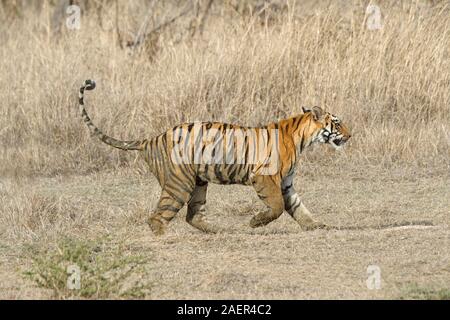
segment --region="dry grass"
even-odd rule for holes
[[[202,29],[201,20],[194,9],[153,35],[135,51],[119,46],[132,38],[130,32],[136,33],[149,11],[150,29],[184,10],[171,1],[118,1],[120,16],[107,0],[91,3],[83,12],[80,30],[52,31],[53,2],[44,0],[36,11],[24,1],[0,1],[0,98],[2,111],[0,123],[0,298],[120,298],[120,288],[106,285],[105,290],[87,294],[64,291],[61,271],[70,259],[57,250],[67,237],[88,256],[97,254],[90,243],[101,242],[108,257],[106,265],[118,263],[119,272],[127,272],[130,264],[120,256],[147,258],[147,266],[133,275],[152,286],[148,298],[447,298],[450,280],[449,180],[450,132],[450,8],[446,1],[380,1],[383,29],[370,31],[366,26],[368,1],[290,1],[287,6],[278,6],[262,18],[251,12],[255,1],[215,1]],[[184,222],[184,208],[164,238],[155,239],[143,222],[158,199],[159,188],[134,153],[118,152],[91,139],[77,112],[77,90],[86,78],[95,78],[99,87],[85,98],[94,122],[106,132],[118,138],[150,137],[182,121],[215,120],[256,125],[299,113],[302,106],[320,105],[340,116],[352,127],[353,139],[342,154],[320,147],[306,153],[296,184],[308,207],[321,219],[330,224],[367,228],[354,230],[301,232],[287,216],[260,230],[250,230],[247,225],[251,215],[261,207],[252,191],[243,187],[211,187],[208,208],[213,220],[229,230],[216,236],[199,234]],[[366,269],[370,263],[381,266],[383,289],[371,291],[365,287]],[[40,288],[23,273],[46,274],[41,266],[54,265],[53,284]],[[392,228],[396,223],[430,221],[435,226],[419,228]],[[93,272],[93,282],[101,283],[102,274]],[[200,14],[208,1],[200,1]]]
[[[186,208],[181,210],[164,237],[155,238],[144,221],[158,199],[159,189],[154,178],[138,175],[123,169],[115,173],[106,172],[87,176],[72,176],[41,179],[15,188],[14,194],[31,194],[44,199],[39,211],[9,208],[4,197],[0,205],[21,221],[44,221],[45,228],[33,228],[33,234],[28,231],[12,232],[13,228],[21,229],[21,222],[13,222],[4,213],[0,217],[0,233],[2,241],[0,247],[1,279],[0,298],[33,298],[122,297],[118,287],[134,289],[135,294],[124,297],[138,296],[153,299],[184,298],[274,298],[279,299],[320,298],[361,299],[400,298],[405,299],[446,297],[450,282],[449,173],[444,171],[429,172],[400,169],[387,172],[380,167],[364,171],[351,164],[342,167],[330,166],[320,169],[307,165],[295,183],[307,206],[324,222],[343,227],[341,231],[323,231],[303,232],[287,214],[263,229],[251,229],[248,225],[251,216],[262,207],[253,191],[243,186],[210,186],[207,208],[209,219],[226,231],[217,235],[205,235],[185,223]],[[103,289],[96,295],[68,291],[61,287],[64,267],[74,261],[56,250],[67,237],[82,247],[83,256],[100,257],[95,262],[83,260],[89,271],[82,273],[82,281],[92,284],[92,279],[101,279],[98,271],[117,262],[117,272],[127,272],[137,257],[147,262],[143,269],[134,269],[132,278],[123,280],[119,287],[97,284]],[[380,290],[368,290],[366,285],[368,265],[377,265],[381,268],[382,286]],[[42,287],[41,282],[33,282],[23,274],[37,271],[55,281],[56,285]],[[407,222],[411,222],[431,221],[434,226],[412,227],[388,227]],[[63,210],[56,214],[47,208],[59,207]],[[141,293],[141,284],[149,285],[149,289]],[[365,229],[345,229],[354,225]],[[75,222],[69,217],[75,213]]]

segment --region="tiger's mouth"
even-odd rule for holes
[[[339,149],[347,142],[347,140],[343,138],[337,138],[330,140],[330,143],[334,148]]]

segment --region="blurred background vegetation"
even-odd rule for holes
[[[0,90],[1,110],[0,125],[1,175],[49,175],[63,173],[95,171],[134,164],[137,155],[113,150],[91,139],[78,114],[76,92],[85,79],[94,78],[99,86],[86,97],[88,110],[97,125],[110,135],[126,139],[151,137],[183,121],[210,120],[234,122],[246,125],[258,125],[300,113],[302,106],[319,105],[342,117],[353,130],[352,143],[336,158],[364,165],[449,166],[450,142],[450,9],[448,1],[337,1],[175,0],[18,1],[0,0]],[[367,9],[370,4],[379,7],[381,28],[373,30],[367,25],[374,13]],[[80,29],[69,28],[75,13],[66,10],[72,4],[80,7]],[[305,160],[322,162],[324,149],[307,153]]]

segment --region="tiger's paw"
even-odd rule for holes
[[[268,224],[269,223],[265,221],[256,216],[251,219],[249,224],[251,228],[255,228],[264,226]]]
[[[166,227],[162,222],[157,219],[153,218],[149,218],[148,223],[151,229],[156,236],[161,236],[165,233]]]
[[[307,231],[316,230],[314,229],[319,229],[330,230],[331,228],[331,227],[321,222],[316,222],[318,221],[314,222],[313,222],[307,225],[303,225],[301,226],[302,230]]]
[[[202,224],[193,225],[197,230],[201,231],[206,234],[216,234],[221,232],[221,230],[220,229],[216,227],[206,223],[202,223]]]

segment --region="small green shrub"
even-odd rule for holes
[[[95,298],[99,299],[112,298],[144,298],[149,292],[149,284],[143,282],[141,278],[144,273],[147,262],[143,257],[135,255],[125,255],[125,245],[104,241],[85,241],[66,238],[58,242],[56,246],[47,250],[38,250],[32,246],[27,249],[27,255],[32,261],[31,269],[25,272],[25,276],[35,282],[38,286],[53,290],[55,297],[59,299],[82,298]],[[79,288],[76,288],[76,281],[77,276],[79,280]]]
[[[401,295],[400,299],[407,299],[428,300],[450,300],[450,288],[444,288],[438,289],[426,287],[422,287],[416,284],[411,285],[406,287],[403,294]]]

